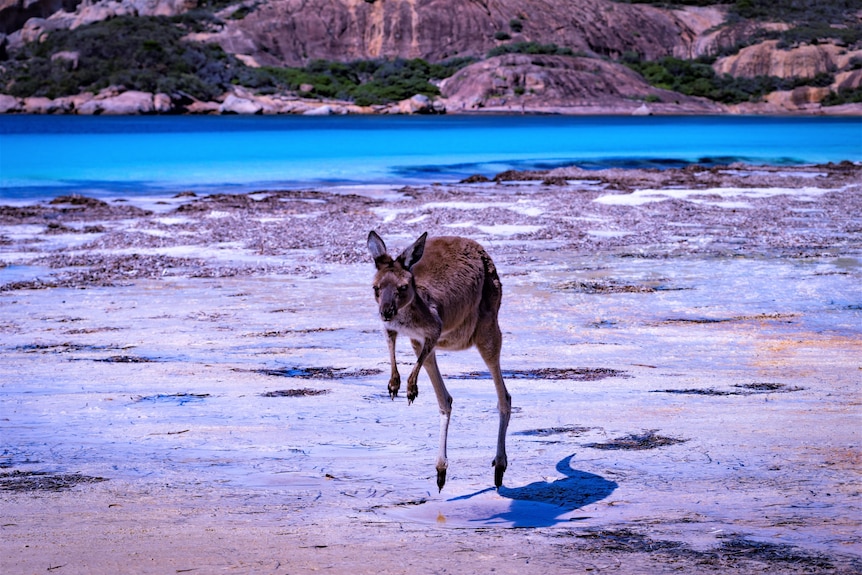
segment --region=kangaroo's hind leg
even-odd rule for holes
[[[482,319],[482,324],[477,331],[479,335],[476,342],[477,348],[487,366],[495,384],[498,400],[499,422],[496,454],[492,464],[495,469],[495,485],[498,489],[502,484],[502,480],[508,464],[506,450],[506,435],[512,408],[512,401],[505,384],[500,366],[500,356],[502,340],[502,335],[494,315]]]

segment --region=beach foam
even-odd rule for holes
[[[726,188],[711,188],[699,190],[693,189],[647,189],[637,190],[629,194],[614,194],[598,197],[594,201],[607,205],[636,206],[673,199],[688,201],[699,204],[711,205],[728,208],[740,208],[751,207],[746,201],[718,201],[708,196],[717,196],[722,199],[731,198],[738,198],[751,200],[768,198],[784,195],[790,195],[801,201],[812,201],[825,194],[841,191],[836,189],[826,189],[814,187],[795,188],[751,188],[730,187]]]

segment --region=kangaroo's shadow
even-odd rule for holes
[[[498,495],[512,500],[509,510],[484,518],[475,520],[486,524],[501,523],[509,523],[514,527],[548,527],[567,520],[562,517],[573,511],[606,498],[618,487],[617,483],[605,479],[597,475],[572,469],[570,463],[573,456],[570,455],[557,463],[556,470],[567,477],[551,482],[542,481],[515,488],[502,486],[498,490]],[[451,501],[468,499],[491,490],[490,489],[451,499]]]

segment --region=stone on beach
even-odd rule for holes
[[[260,103],[249,99],[240,97],[234,94],[229,94],[219,108],[219,111],[223,114],[253,115],[261,113],[263,108]]]
[[[10,95],[0,94],[0,113],[9,113],[21,111],[22,107],[22,101],[15,97]]]
[[[76,109],[79,115],[123,115],[146,114],[153,113],[154,109],[153,94],[147,92],[133,91],[126,91],[113,96],[100,98],[98,97],[86,102]]]

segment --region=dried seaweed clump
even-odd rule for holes
[[[378,369],[363,369],[348,371],[344,368],[322,367],[288,367],[290,368],[268,369],[255,370],[256,372],[265,375],[293,378],[308,379],[346,379],[362,377],[366,377],[383,373]]]
[[[271,391],[260,394],[263,397],[302,397],[323,395],[329,393],[329,390],[321,389],[302,388],[300,389],[292,389]]]
[[[96,483],[108,480],[105,478],[88,476],[76,473],[69,474],[27,471],[0,472],[0,490],[17,492],[40,491],[60,491],[70,489],[79,484]]]
[[[626,372],[610,368],[539,368],[528,370],[503,370],[502,374],[505,379],[534,379],[557,380],[590,381],[595,381],[612,377],[631,378]],[[470,372],[462,374],[449,375],[449,379],[491,379],[490,372]]]
[[[651,430],[638,434],[632,434],[603,443],[593,443],[585,445],[585,447],[607,450],[647,450],[686,442],[688,439],[681,439],[662,436],[656,434],[656,430]]]

